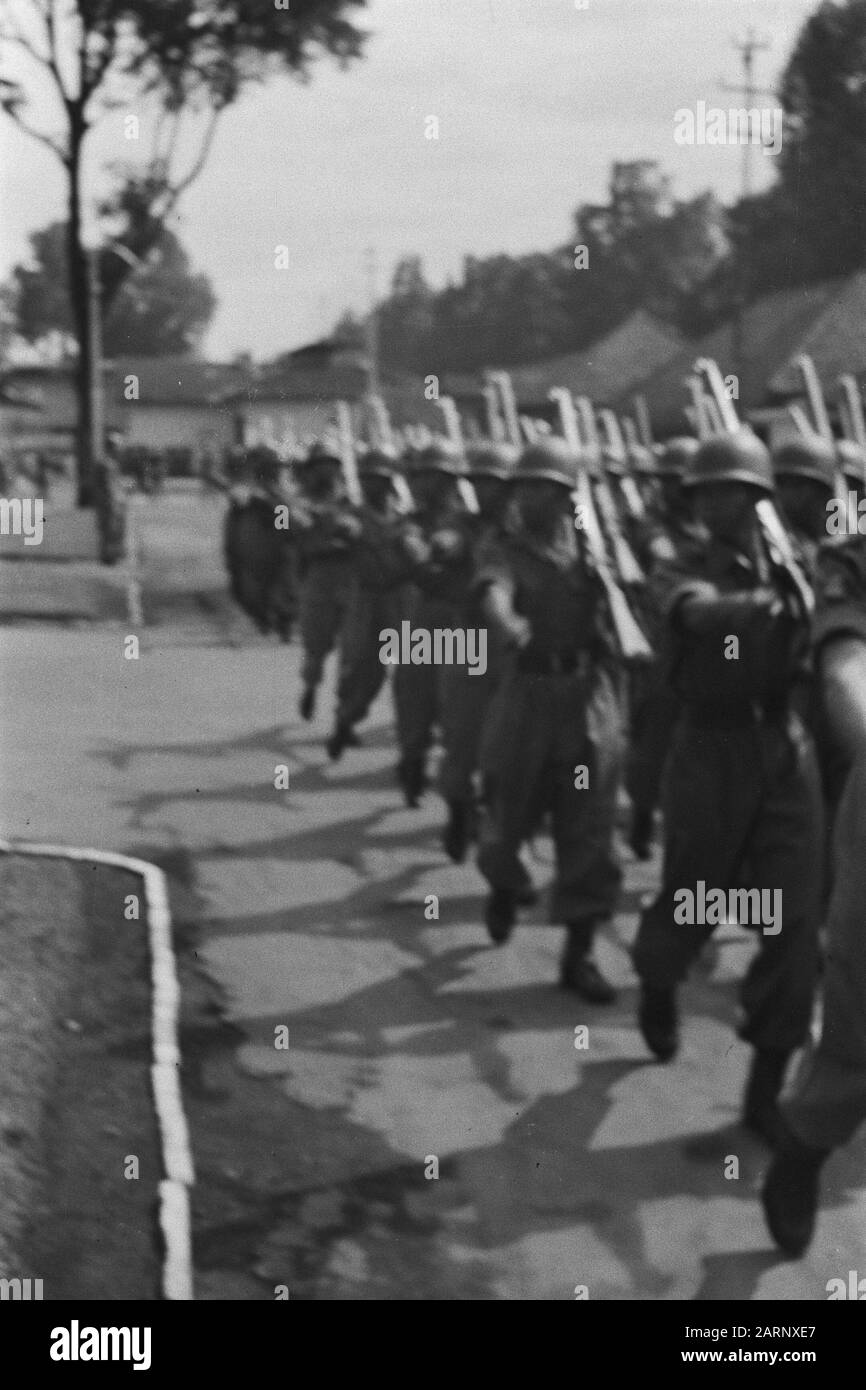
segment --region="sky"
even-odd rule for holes
[[[674,139],[676,110],[742,104],[722,84],[741,82],[740,58],[732,43],[753,26],[771,45],[755,59],[757,84],[772,89],[816,0],[372,0],[357,20],[370,34],[364,59],[346,71],[324,58],[305,85],[280,77],[256,86],[222,117],[206,169],[182,200],[174,226],[197,268],[209,274],[220,302],[202,348],[217,360],[245,350],[262,359],[324,335],[345,307],[361,311],[369,301],[371,278],[383,293],[397,258],[417,252],[435,286],[458,276],[464,255],[520,254],[566,243],[578,203],[603,201],[613,161],[652,158],[672,177],[674,196],[685,198],[710,188],[725,202],[738,195],[743,151],[735,146],[678,144]],[[0,279],[26,255],[28,232],[64,216],[64,179],[53,156],[0,118]],[[109,160],[129,160],[132,142],[124,137],[124,116],[139,109],[134,102],[106,115],[88,138],[86,189],[91,203],[100,190],[100,168]],[[755,148],[751,162],[756,189],[773,179],[773,159]],[[50,129],[47,98],[34,111]]]

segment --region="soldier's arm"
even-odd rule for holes
[[[817,609],[815,624],[815,639],[824,707],[834,733],[852,757],[866,753],[866,546],[859,536],[843,546],[827,546],[819,556],[816,587]]]
[[[477,572],[473,586],[481,598],[482,611],[507,644],[520,649],[528,645],[532,636],[531,625],[526,617],[518,612],[514,605],[514,579],[506,559],[497,548],[492,547],[487,553]]]

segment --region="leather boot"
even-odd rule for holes
[[[651,859],[654,818],[652,810],[637,807],[633,810],[628,839],[629,845],[639,860],[644,862]]]
[[[448,820],[443,832],[443,846],[450,859],[457,864],[464,861],[471,834],[472,814],[472,807],[470,802],[458,800],[448,801]]]
[[[779,1248],[792,1258],[800,1258],[809,1246],[813,1236],[818,1206],[820,1170],[831,1151],[811,1147],[800,1140],[779,1116],[777,1120],[775,1153],[763,1185],[761,1197],[766,1222],[772,1236]]]
[[[316,696],[316,689],[312,686],[305,686],[299,704],[299,710],[301,717],[305,722],[309,722],[313,717],[315,712]]]
[[[407,805],[412,808],[416,808],[426,785],[425,767],[423,759],[414,758],[410,759],[401,759],[398,765],[397,772],[398,780],[402,788]]]
[[[616,1000],[616,992],[600,971],[591,954],[596,923],[593,921],[581,921],[567,924],[567,934],[560,962],[560,987],[578,994],[590,1003],[609,1004]]]
[[[777,1104],[784,1080],[785,1073],[790,1056],[789,1052],[776,1049],[755,1049],[745,1092],[743,1110],[743,1122],[746,1127],[772,1145],[775,1141],[780,1120]]]
[[[516,919],[516,905],[514,895],[507,889],[493,888],[488,898],[485,911],[485,921],[491,940],[497,944],[504,944],[510,938]]]
[[[675,1056],[679,1047],[679,1026],[676,993],[673,986],[652,986],[642,983],[641,987],[638,1012],[638,1021],[641,1033],[648,1047],[660,1061],[667,1062]]]

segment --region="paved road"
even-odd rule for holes
[[[145,626],[138,661],[123,659],[124,623],[75,632],[44,628],[2,630],[2,834],[117,848],[158,858],[171,872],[177,925],[195,931],[199,956],[219,988],[232,1040],[229,1058],[211,1069],[202,1093],[218,1119],[218,1140],[196,1095],[191,1111],[200,1183],[196,1240],[199,1297],[267,1298],[284,1282],[293,1298],[570,1298],[584,1285],[590,1299],[823,1299],[828,1280],[866,1269],[866,1137],[830,1163],[818,1239],[806,1261],[778,1261],[763,1228],[756,1195],[767,1153],[736,1126],[748,1051],[734,1036],[735,988],[750,942],[734,930],[690,984],[683,1055],[666,1068],[649,1062],[633,1021],[635,986],[625,950],[658,867],[629,864],[622,911],[601,944],[601,962],[623,989],[616,1007],[596,1010],[554,989],[559,936],[536,909],[506,949],[491,948],[479,923],[484,887],[473,866],[450,866],[437,844],[441,806],[432,794],[417,812],[404,809],[394,788],[388,697],[378,703],[361,748],[330,766],[321,745],[330,701],[326,694],[319,724],[302,726],[296,716],[298,650],[259,637],[227,604],[217,554],[221,502],[178,489],[133,508],[143,561]],[[549,844],[534,845],[529,863],[540,885],[548,878]],[[279,764],[289,767],[289,791],[273,788]],[[424,916],[430,894],[438,900],[438,920]],[[574,1047],[579,1026],[588,1028],[588,1047]],[[286,1026],[289,1046],[274,1046]]]

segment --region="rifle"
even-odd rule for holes
[[[387,405],[383,397],[375,395],[368,398],[371,426],[372,444],[391,458],[397,458],[398,440],[393,430]],[[391,480],[392,488],[397,500],[398,511],[402,514],[409,514],[415,506],[407,481],[401,472],[395,470]]]
[[[459,413],[455,401],[450,397],[440,397],[438,403],[445,418],[448,439],[454,448],[459,451],[462,458],[465,454],[465,447]],[[458,490],[467,512],[477,516],[480,512],[479,504],[472,482],[465,477],[458,477],[456,481]]]
[[[339,440],[339,451],[347,494],[353,505],[360,506],[363,500],[358,474],[353,435],[351,411],[349,404],[344,401],[337,401],[336,406]]]
[[[508,372],[502,371],[490,371],[487,376],[493,388],[498,388],[502,405],[508,441],[513,447],[520,448],[522,441],[520,425],[515,397],[511,378]]]
[[[795,363],[802,375],[817,433],[835,450],[835,440],[820,381],[813,359],[807,354],[801,354],[796,358]],[[846,501],[847,486],[841,468],[837,465],[835,476],[836,483],[835,490],[837,500]]]
[[[644,503],[634,478],[629,470],[629,452],[620,423],[614,411],[605,408],[598,413],[606,432],[608,447],[622,463],[625,471],[618,481],[618,486],[627,510],[632,520],[639,523],[645,521],[646,515]],[[625,421],[626,425],[634,428],[632,421]]]
[[[616,642],[622,659],[628,663],[650,662],[654,657],[644,634],[633,615],[626,598],[612,572],[587,473],[579,462],[583,452],[574,401],[567,388],[553,388],[548,395],[558,406],[563,435],[578,463],[577,484],[573,498],[583,525],[574,524],[584,532],[589,561],[603,588]]]
[[[583,432],[591,458],[598,464],[598,474],[595,480],[594,489],[602,522],[611,549],[615,567],[622,585],[641,586],[645,581],[645,576],[621,528],[619,515],[611,489],[602,467],[602,451],[592,404],[588,397],[576,398],[575,405],[583,426]]]
[[[504,423],[500,415],[496,388],[492,381],[487,380],[483,388],[485,403],[489,438],[495,443],[506,443],[506,432]]]
[[[755,510],[761,530],[771,556],[776,564],[785,570],[800,599],[805,612],[809,617],[814,611],[815,605],[814,594],[795,556],[788,534],[770,497],[761,497],[755,505]],[[727,395],[723,379],[716,361],[701,358],[695,364],[695,371],[705,376],[711,397],[714,401],[727,433],[737,433],[749,427],[741,425],[734,403]]]
[[[652,451],[654,443],[651,424],[651,420],[646,397],[638,393],[634,398],[635,412],[640,433],[640,442],[648,449]]]
[[[839,383],[843,391],[843,398],[847,406],[850,433],[848,437],[861,448],[866,450],[866,420],[864,416],[863,400],[855,377],[849,373],[839,377]]]

